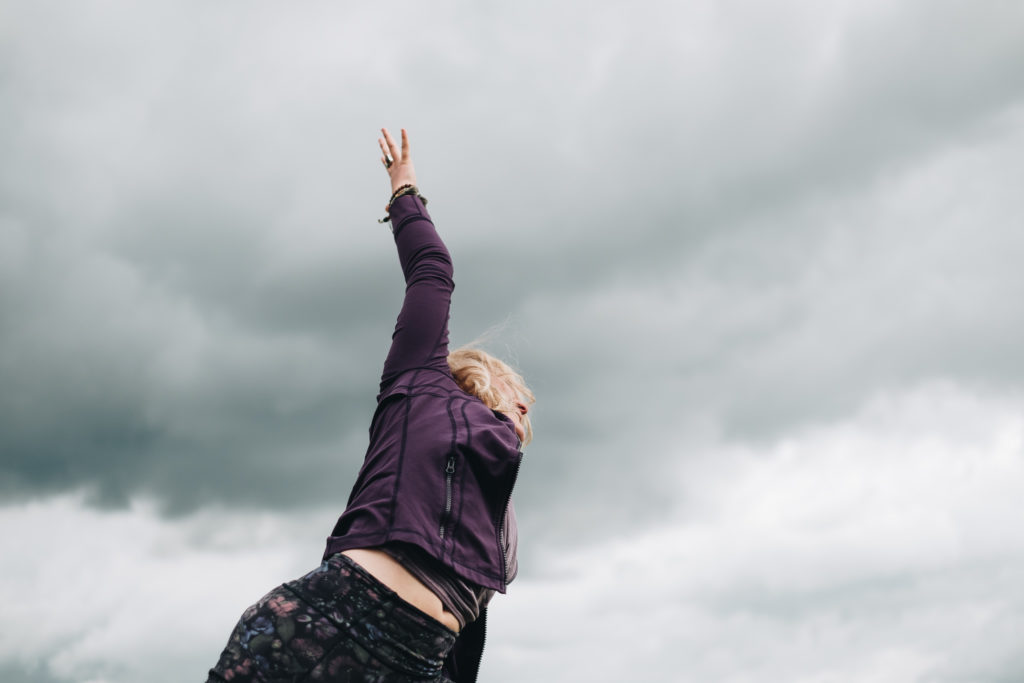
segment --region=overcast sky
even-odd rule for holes
[[[421,187],[455,261],[452,342],[478,339],[521,368],[536,392],[535,431],[516,489],[521,576],[493,605],[481,681],[620,681],[798,683],[1010,682],[1024,679],[1024,537],[1017,530],[1024,484],[1024,192],[1024,5],[1010,1],[878,0],[571,3],[532,2],[348,3],[0,2],[0,535],[5,549],[0,576],[0,678],[7,683],[169,683],[203,679],[242,610],[270,588],[315,566],[361,461],[379,375],[404,287],[388,229],[378,224],[389,191],[375,142],[380,126],[409,129]]]

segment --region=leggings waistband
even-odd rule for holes
[[[372,652],[381,651],[397,665],[417,673],[439,670],[458,635],[425,613],[405,601],[349,557],[339,553],[328,558],[317,568],[299,579],[283,584],[285,588],[319,611],[339,628]]]

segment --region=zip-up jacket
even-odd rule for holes
[[[383,371],[365,459],[344,511],[328,539],[324,557],[348,549],[379,546],[391,542],[407,542],[420,547],[464,580],[504,593],[507,585],[505,553],[500,531],[523,454],[511,419],[459,388],[448,366],[448,322],[453,281],[452,261],[419,196],[405,195],[394,201],[389,213],[406,286],[405,295]],[[481,649],[484,613],[473,631],[479,631]],[[460,679],[475,679],[477,651],[471,676],[460,675]],[[470,640],[467,626],[458,640]]]

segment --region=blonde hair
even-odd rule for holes
[[[496,377],[504,380],[519,396],[520,401],[528,405],[535,403],[535,397],[520,374],[507,364],[483,350],[473,346],[466,346],[450,352],[447,360],[455,380],[464,391],[478,398],[493,410],[505,413],[518,413],[518,406],[510,403],[507,398],[494,384],[492,379]],[[529,444],[532,439],[532,429],[528,415],[521,415],[524,434],[523,445]]]

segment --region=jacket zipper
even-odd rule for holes
[[[453,475],[455,471],[455,459],[454,455],[449,455],[445,470],[446,478],[446,495],[444,511],[441,521],[439,532],[440,538],[444,540],[446,527],[451,510],[452,504],[452,487]]]

